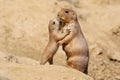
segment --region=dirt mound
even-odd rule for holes
[[[68,68],[61,66],[57,66],[53,65],[53,66],[48,65],[44,66],[40,66],[37,61],[27,58],[24,57],[24,58],[11,55],[12,54],[6,54],[1,52],[0,55],[0,80],[93,80],[93,79],[86,75],[76,70],[69,68]]]
[[[25,65],[13,64],[15,63],[11,64],[7,64],[3,63],[5,64],[0,64],[0,74],[2,77],[3,78],[8,78],[3,80],[8,80],[6,79],[11,80],[93,80],[93,79],[86,75],[82,73],[81,73],[78,71],[64,67],[60,66],[48,66],[50,65],[46,66],[32,66],[28,65],[30,66]]]

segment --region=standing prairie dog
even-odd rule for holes
[[[57,18],[60,18],[64,24],[69,26],[70,27],[70,31],[69,35],[68,35],[63,39],[58,42],[59,44],[63,45],[63,49],[65,52],[67,56],[67,65],[80,71],[87,74],[88,65],[89,59],[89,51],[88,47],[87,42],[81,30],[79,23],[77,19],[77,15],[76,15],[75,11],[74,11],[71,9],[64,9],[66,8],[62,9],[58,12],[57,16],[59,17]],[[64,29],[66,26],[63,27],[63,28]]]
[[[61,40],[66,37],[69,33],[69,30],[64,31],[66,32],[61,32],[60,28],[61,28],[62,25],[60,23],[60,19],[59,18],[55,18],[55,19],[49,21],[49,27],[48,25],[49,31],[49,41],[42,55],[40,63],[42,65],[44,65],[48,60],[49,64],[53,64],[53,57],[58,49],[59,46],[57,42],[60,40]]]

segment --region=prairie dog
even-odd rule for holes
[[[53,64],[53,57],[58,49],[59,47],[58,42],[57,44],[58,41],[63,39],[64,38],[69,34],[69,30],[64,31],[66,32],[61,32],[60,27],[61,29],[61,25],[60,20],[59,18],[55,18],[55,19],[49,21],[48,30],[49,28],[49,41],[42,55],[40,63],[42,65],[44,65],[48,60],[49,64]]]
[[[78,21],[77,18],[77,14],[71,9],[66,9],[64,8],[60,10],[57,15],[65,25],[71,25],[68,27],[70,27],[70,31],[69,35],[68,35],[63,39],[58,42],[60,44],[63,46],[63,50],[65,51],[67,58],[67,65],[80,71],[87,74],[88,65],[89,59],[89,51],[88,47],[87,42],[83,34]],[[65,29],[63,28],[67,26],[65,26],[62,28]]]

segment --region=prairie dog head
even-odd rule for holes
[[[60,29],[60,23],[61,25],[60,20],[59,18],[55,18],[49,21],[49,31],[58,30]]]
[[[63,22],[68,23],[72,21],[76,21],[77,19],[77,14],[75,13],[76,12],[71,9],[68,9],[62,8],[58,13],[57,15],[59,19],[60,18]]]

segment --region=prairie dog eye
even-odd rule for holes
[[[54,25],[55,23],[56,22],[51,23]]]
[[[68,9],[67,11],[66,9],[65,13],[69,13]]]

